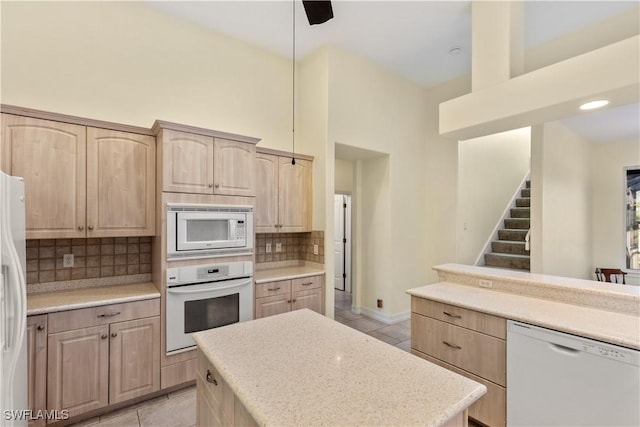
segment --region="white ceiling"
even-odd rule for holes
[[[300,0],[261,1],[228,1],[149,1],[148,4],[179,18],[227,35],[259,46],[288,58],[292,57],[293,6],[296,12],[296,59],[303,58],[321,46],[329,44],[366,58],[396,74],[425,86],[430,87],[469,73],[471,69],[471,6],[469,1],[397,1],[333,0],[334,18],[324,24],[309,26]],[[525,6],[525,48],[529,48],[639,6],[637,1],[608,1],[526,1]],[[630,135],[637,138],[640,134],[640,121],[637,117],[638,105],[580,116],[567,120],[567,124],[580,134],[595,142],[608,140]],[[452,47],[462,47],[462,52],[455,56],[448,54]]]

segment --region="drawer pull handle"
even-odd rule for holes
[[[298,299],[293,299],[292,301],[294,304],[297,300]]]
[[[44,330],[44,326],[42,325],[38,325],[37,328],[38,331],[42,331]]]
[[[102,340],[107,339],[108,335],[106,334],[102,334],[101,337]]]
[[[211,370],[207,370],[206,378],[207,382],[211,383],[217,386],[218,385],[217,381],[213,376],[210,371]]]
[[[274,288],[269,288],[266,290],[271,291],[277,291],[281,289],[280,287],[276,287]]]
[[[116,316],[121,314],[121,312],[116,312],[112,313],[108,313],[97,315],[98,318],[103,318]]]
[[[452,318],[459,319],[461,319],[461,317],[460,315],[456,315],[445,311],[443,311],[443,314]]]
[[[458,350],[462,349],[462,347],[455,345],[449,343],[445,341],[443,341],[443,345],[444,344],[449,347],[454,349]]]
[[[113,338],[117,337],[117,332],[113,332],[112,334],[111,332],[111,337]]]
[[[304,286],[308,286],[313,285],[313,282],[306,282],[308,283],[303,283],[300,285]]]

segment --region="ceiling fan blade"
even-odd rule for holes
[[[332,8],[331,1],[321,1],[303,0],[302,2],[310,25],[321,24],[333,18],[334,17]]]

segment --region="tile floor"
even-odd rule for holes
[[[353,314],[351,311],[351,293],[335,290],[335,320],[401,349],[406,351],[410,351],[410,319],[404,321],[389,325],[361,314]]]
[[[143,402],[74,424],[68,427],[176,427],[191,427],[196,425],[196,390],[194,385],[185,389],[151,399]]]
[[[162,396],[97,417],[74,424],[70,427],[187,427],[195,426],[196,402],[195,386]],[[368,317],[351,313],[351,294],[335,290],[335,320],[360,331],[406,351],[410,350],[410,321],[408,320],[391,325],[386,324]]]

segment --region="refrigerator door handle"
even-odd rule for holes
[[[1,233],[3,252],[3,257],[9,262],[3,266],[3,275],[9,286],[5,287],[5,307],[10,310],[7,314],[11,321],[4,322],[9,326],[9,333],[5,338],[9,345],[5,344],[6,352],[9,357],[9,366],[7,384],[12,385],[16,369],[20,355],[20,347],[22,340],[26,333],[26,292],[22,290],[26,289],[25,278],[21,266],[19,256],[13,242],[13,236],[11,228],[8,223],[6,214],[0,221]]]

